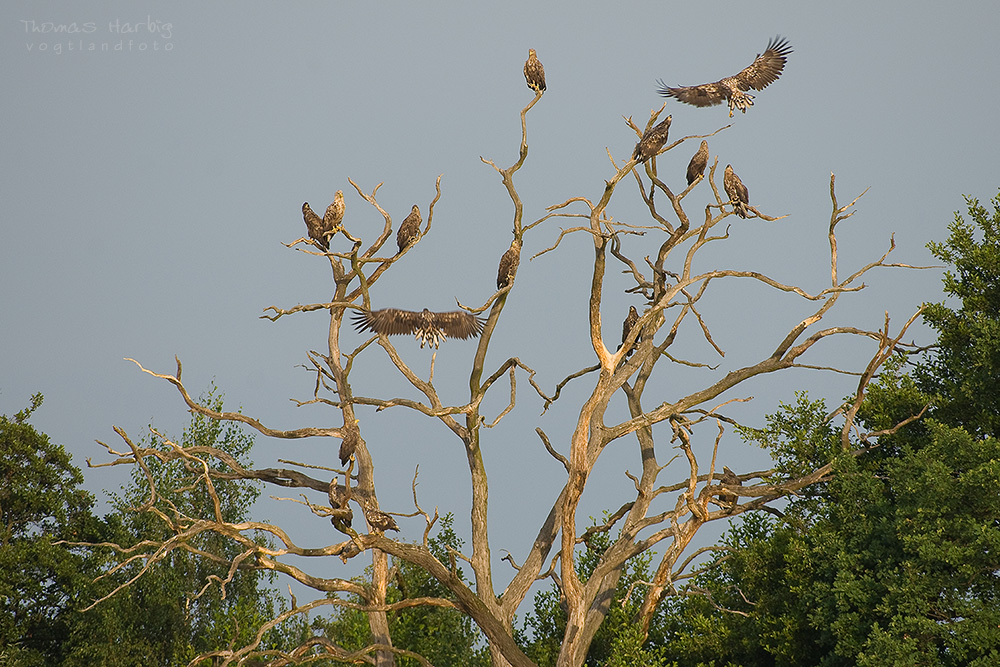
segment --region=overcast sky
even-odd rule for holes
[[[532,97],[521,74],[528,47],[535,48],[546,69],[548,91],[528,116],[530,155],[516,179],[528,223],[570,196],[598,198],[612,170],[607,154],[624,161],[637,140],[622,116],[643,124],[662,103],[655,84],[694,85],[737,73],[779,33],[794,48],[781,79],[760,93],[752,110],[729,121],[725,106],[700,109],[670,101],[671,139],[731,127],[709,140],[712,158],[735,167],[761,211],[784,220],[736,222],[731,241],[705,254],[704,268],[753,269],[814,292],[828,285],[829,178],[835,172],[841,204],[869,189],[840,233],[842,274],[878,258],[895,233],[897,262],[933,264],[925,243],[943,238],[964,193],[987,201],[998,192],[999,12],[995,2],[635,2],[603,3],[336,2],[171,2],[143,8],[135,2],[37,3],[10,1],[0,4],[0,177],[0,413],[14,414],[38,391],[47,397],[31,423],[71,451],[78,466],[106,459],[95,439],[118,445],[113,424],[140,438],[149,423],[177,436],[189,418],[175,390],[122,359],[131,356],[152,370],[170,374],[179,355],[189,390],[201,394],[214,379],[228,403],[274,427],[339,426],[338,416],[318,407],[296,408],[289,398],[308,399],[314,379],[301,368],[307,350],[323,347],[328,325],[321,312],[262,321],[263,308],[327,301],[332,290],[326,261],[281,246],[303,236],[302,201],[322,212],[337,190],[345,191],[349,229],[373,239],[383,222],[347,182],[349,177],[367,192],[383,181],[378,201],[399,223],[415,202],[426,213],[438,174],[443,174],[433,231],[378,284],[373,305],[443,310],[484,301],[493,292],[497,260],[510,241],[512,206],[495,173],[479,156],[509,167],[517,158],[520,110]],[[581,234],[529,264],[527,257],[552,244],[566,221],[550,220],[526,236],[524,260],[488,359],[489,370],[514,354],[539,371],[538,382],[549,390],[567,374],[593,363],[584,328],[593,244]],[[542,426],[562,451],[590,380],[579,381],[546,416],[521,377],[518,409],[484,438],[491,475],[493,549],[523,554],[560,487],[562,467],[545,454],[532,429]],[[382,509],[411,511],[409,483],[419,463],[422,505],[456,513],[459,532],[467,535],[469,485],[464,451],[445,428],[403,411],[361,412],[361,426],[376,463]],[[784,332],[813,308],[800,300],[733,280],[717,288],[702,309],[727,359],[715,359],[692,327],[683,348],[702,361],[721,364],[716,374],[768,355]],[[924,300],[940,300],[940,270],[871,273],[863,293],[845,296],[829,321],[877,328],[887,309],[898,327]],[[756,397],[738,414],[752,424],[803,388],[835,405],[857,381],[807,370],[770,376],[732,395]],[[595,515],[624,501],[631,486],[621,469],[640,467],[633,440],[618,444],[585,498],[583,511]],[[455,340],[439,351],[435,377],[447,401],[464,402],[474,344]],[[339,441],[268,441],[258,436],[253,458],[261,468],[283,458],[333,464]],[[353,378],[359,394],[411,395],[374,346]],[[607,339],[615,344],[629,304],[642,305],[611,267],[605,314]],[[873,350],[854,345],[829,345],[806,361],[859,367]],[[678,191],[696,140],[659,157],[659,172]],[[728,434],[723,463],[741,471],[766,466],[762,455]],[[647,224],[635,186],[623,186],[609,211],[619,220]],[[258,509],[308,532],[321,521],[286,503]],[[715,374],[668,378],[664,401],[709,383]],[[108,469],[85,470],[88,490],[117,489],[123,477]],[[412,341],[397,341],[401,355],[426,374],[430,356]],[[692,213],[710,199],[705,182],[687,199]],[[419,539],[417,520],[409,519],[402,538]],[[641,259],[644,241],[631,238],[626,249]],[[80,28],[79,33],[51,32],[47,24]]]

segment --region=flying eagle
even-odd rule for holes
[[[734,211],[740,218],[747,218],[748,211],[747,206],[749,203],[749,194],[748,190],[741,180],[735,173],[730,165],[727,164],[724,173],[724,189],[734,206]]]
[[[707,141],[703,140],[698,150],[691,160],[688,165],[686,174],[687,184],[690,186],[699,176],[703,175],[707,165],[709,154]]]
[[[437,349],[442,341],[448,338],[466,339],[479,336],[482,332],[485,325],[485,320],[463,311],[453,311],[440,313],[432,312],[425,308],[420,312],[389,308],[375,311],[360,311],[353,316],[355,327],[360,331],[368,331],[385,335],[401,335],[414,334],[421,344],[422,349],[426,343]]]
[[[514,279],[519,263],[519,259],[521,247],[521,242],[515,238],[512,242],[510,248],[502,255],[499,265],[497,280],[497,290],[502,289],[511,283]]]
[[[327,237],[333,233],[341,226],[345,213],[345,205],[343,191],[338,190],[335,195],[334,203],[333,201],[326,210],[323,220],[325,227],[324,233]]]
[[[624,345],[627,339],[629,334],[639,319],[639,315],[634,305],[630,307],[629,313],[623,323],[622,340],[622,345]],[[625,358],[628,358],[632,353],[634,349],[628,349],[625,354]]]
[[[306,201],[302,207],[303,217],[308,231],[309,237],[316,241],[324,250],[329,250],[329,237],[325,235],[325,225],[324,220],[317,215],[311,208]]]
[[[723,470],[723,474],[720,481],[722,485],[733,486],[742,486],[742,482],[734,471],[724,466]],[[721,502],[728,503],[728,510],[731,512],[735,507],[738,502],[739,495],[725,490],[719,493],[719,498]]]
[[[543,93],[546,89],[544,67],[537,57],[535,49],[529,48],[529,53],[528,58],[524,66],[524,74],[528,87],[538,93]]]
[[[393,517],[377,509],[364,507],[364,512],[365,518],[372,527],[383,532],[390,530],[399,532],[399,528]]]
[[[757,56],[753,63],[734,76],[724,78],[719,81],[694,86],[678,87],[668,87],[659,79],[659,94],[666,97],[673,97],[685,103],[701,107],[718,105],[724,100],[728,101],[729,116],[732,117],[737,107],[744,114],[748,107],[753,105],[753,96],[745,92],[751,89],[760,91],[776,80],[781,74],[788,55],[793,51],[785,39],[778,37],[770,40],[764,53]]]
[[[414,204],[409,215],[404,219],[399,228],[397,234],[397,243],[400,254],[409,246],[416,242],[420,235],[420,229],[422,218],[418,206]]]
[[[666,142],[668,137],[668,131],[672,120],[672,116],[668,115],[666,119],[660,123],[645,131],[640,140],[635,147],[632,157],[641,163],[655,156],[662,148]]]

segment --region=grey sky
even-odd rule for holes
[[[728,268],[756,269],[816,292],[828,283],[829,173],[844,204],[871,186],[840,233],[842,272],[878,258],[895,232],[897,262],[932,264],[925,242],[942,238],[965,193],[987,200],[997,192],[998,11],[995,3],[748,2],[500,3],[212,2],[163,3],[147,10],[134,3],[3,3],[0,7],[0,170],[0,344],[0,413],[13,414],[37,391],[47,397],[32,423],[73,452],[77,465],[105,459],[94,439],[117,445],[112,423],[139,438],[149,422],[178,435],[189,418],[176,391],[121,359],[131,356],[157,372],[173,373],[175,353],[184,362],[186,386],[198,394],[215,378],[228,403],[276,428],[340,425],[320,407],[295,408],[288,398],[309,398],[313,379],[296,365],[325,343],[326,321],[320,313],[261,321],[264,307],[327,301],[331,290],[326,262],[281,246],[305,234],[299,209],[305,199],[319,212],[344,189],[350,229],[373,235],[382,221],[346,181],[350,177],[367,192],[383,181],[378,200],[400,222],[414,202],[426,213],[438,174],[444,175],[432,233],[378,284],[375,307],[452,309],[455,299],[478,306],[493,292],[497,261],[510,241],[512,208],[496,174],[479,156],[508,167],[517,157],[520,109],[532,98],[520,70],[531,46],[546,67],[548,91],[528,116],[530,157],[516,179],[529,223],[569,196],[598,197],[611,170],[606,153],[626,159],[637,141],[622,115],[641,125],[660,104],[655,79],[679,86],[708,82],[742,69],[778,33],[794,48],[781,79],[757,95],[755,107],[729,121],[724,107],[697,109],[670,101],[671,139],[733,126],[709,140],[712,158],[734,165],[761,211],[788,219],[734,224],[732,241],[706,253]],[[491,369],[513,354],[535,367],[545,388],[592,361],[584,327],[592,245],[582,235],[529,264],[526,257],[551,244],[567,221],[551,220],[526,236],[524,260],[487,364]],[[588,381],[570,389],[561,408],[537,419],[539,404],[521,378],[518,410],[488,436],[494,550],[523,551],[558,490],[561,467],[545,454],[531,430],[540,424],[562,450]],[[410,511],[409,480],[420,463],[422,505],[455,512],[463,535],[468,511],[467,467],[460,443],[439,426],[399,410],[361,414],[384,510]],[[781,334],[811,309],[802,301],[731,281],[704,307],[716,340],[728,353],[717,373],[768,354]],[[939,271],[878,271],[864,293],[845,298],[831,321],[876,328],[887,309],[898,326],[925,300],[940,299]],[[835,404],[856,381],[799,370],[766,379],[739,393],[757,398],[739,414],[752,422],[803,387]],[[261,467],[284,458],[331,464],[340,441],[269,442],[258,436],[254,457]],[[474,344],[455,341],[438,353],[436,377],[444,395],[463,402]],[[595,479],[583,506],[591,515],[620,504],[630,484],[609,460],[606,480]],[[373,347],[358,392],[397,396],[407,389]],[[640,301],[612,289],[625,279],[612,276],[605,311],[606,339],[615,344],[627,307]],[[678,186],[697,140],[659,157],[659,173]],[[646,223],[634,186],[621,188],[611,208],[617,219]],[[729,435],[724,463],[738,469],[764,465],[762,457]],[[871,349],[830,345],[809,360],[858,365]],[[301,532],[320,521],[293,507],[262,508],[267,517],[289,516]],[[122,477],[104,469],[86,471],[88,489],[117,488]],[[397,348],[424,373],[430,357],[409,340]],[[95,27],[83,35],[30,31],[46,23]],[[692,329],[684,349],[701,360],[717,363]],[[706,385],[711,375],[683,373],[664,384],[665,399],[690,378]],[[639,465],[632,443],[621,442],[617,461]],[[711,195],[704,183],[687,201],[694,211]],[[107,42],[124,50],[101,54],[78,49]],[[641,239],[629,246],[641,258]]]

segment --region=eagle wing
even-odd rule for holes
[[[432,313],[433,324],[449,338],[465,339],[480,336],[485,326],[485,320],[464,311],[451,311],[442,313]]]
[[[741,91],[752,89],[760,91],[776,80],[782,72],[788,55],[793,51],[785,39],[777,37],[770,40],[764,52],[758,55],[752,63],[733,78],[738,82]]]
[[[353,322],[358,331],[369,331],[380,334],[389,335],[401,335],[412,334],[416,330],[419,319],[419,313],[398,309],[388,308],[375,311],[359,311],[353,315]]]
[[[658,89],[659,94],[666,97],[673,97],[685,103],[700,107],[717,105],[726,100],[729,96],[728,90],[723,85],[722,81],[694,86],[676,87],[669,87],[661,80],[657,80],[660,85]]]

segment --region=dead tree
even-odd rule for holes
[[[507,250],[499,290],[470,312],[486,317],[469,372],[469,399],[457,405],[443,399],[433,381],[411,368],[383,332],[352,349],[343,348],[345,315],[369,310],[380,278],[431,235],[435,206],[442,195],[439,176],[423,229],[393,253],[393,219],[377,200],[380,184],[369,193],[350,180],[359,199],[325,238],[330,248],[306,237],[288,245],[331,267],[335,295],[330,302],[265,309],[269,320],[310,311],[328,312],[330,329],[322,352],[308,352],[308,366],[316,377],[312,398],[299,403],[328,406],[335,425],[284,430],[269,428],[263,419],[199,406],[182,382],[180,360],[173,375],[141,370],[174,384],[189,409],[213,419],[239,421],[269,439],[326,438],[342,442],[340,453],[346,467],[338,469],[335,444],[325,460],[283,468],[245,469],[219,450],[186,448],[165,440],[159,448],[142,448],[119,430],[129,448],[110,463],[144,466],[146,457],[180,461],[209,492],[218,479],[254,480],[302,492],[309,512],[329,518],[338,538],[319,548],[300,547],[280,526],[262,522],[226,523],[219,515],[179,516],[160,509],[153,483],[145,510],[155,512],[176,533],[169,541],[145,545],[129,555],[149,567],[205,530],[224,535],[245,549],[230,571],[245,567],[272,569],[318,591],[359,595],[370,620],[371,645],[353,654],[325,639],[315,638],[288,654],[260,650],[259,641],[243,647],[222,647],[210,655],[220,664],[237,664],[254,656],[287,665],[309,654],[391,666],[397,654],[413,655],[393,645],[386,614],[412,605],[437,605],[469,615],[486,636],[495,665],[532,665],[513,638],[512,621],[534,583],[549,577],[560,587],[569,617],[558,665],[579,666],[606,614],[625,562],[654,548],[661,554],[652,581],[644,582],[642,611],[636,621],[646,629],[658,605],[690,571],[689,543],[704,523],[760,509],[832,474],[830,464],[795,478],[777,479],[768,469],[723,479],[717,456],[720,441],[735,421],[725,407],[743,399],[734,394],[760,376],[797,367],[819,367],[803,358],[828,338],[852,337],[875,345],[868,366],[858,372],[857,399],[841,408],[844,451],[859,452],[877,444],[877,434],[860,433],[853,420],[867,384],[900,343],[916,314],[892,332],[888,315],[880,331],[821,324],[843,295],[863,289],[861,278],[877,267],[908,267],[886,262],[894,247],[845,278],[839,274],[836,227],[855,211],[838,203],[831,175],[830,285],[814,292],[751,270],[694,271],[694,258],[708,245],[728,242],[734,204],[720,194],[716,173],[719,160],[678,194],[658,174],[656,155],[611,161],[611,174],[595,197],[578,196],[554,205],[528,224],[514,179],[528,157],[527,114],[542,97],[540,92],[520,113],[522,133],[518,160],[507,169],[482,160],[496,171],[513,205],[513,244],[483,252],[489,267]],[[549,222],[563,217],[578,221],[533,256],[541,263],[568,251],[560,243],[570,233],[592,239],[593,256],[571,260],[592,262],[588,310],[590,357],[547,394],[531,363],[532,349],[487,370],[486,356],[508,299],[516,297],[518,255]],[[437,517],[422,510],[414,486],[413,507],[382,508],[376,489],[377,466],[364,437],[368,410],[409,410],[442,423],[465,453],[471,484],[470,551],[443,563],[428,549],[428,535]],[[530,399],[552,408],[568,382],[587,383],[587,399],[571,408],[576,422],[567,441],[553,443],[539,427],[540,442],[566,473],[553,483],[551,508],[528,543],[493,545],[487,522],[489,483],[481,449],[493,426],[516,410],[526,420],[516,377],[527,377]],[[816,306],[761,352],[756,362],[720,371],[671,355],[676,339],[693,331],[722,356],[699,306],[717,284],[748,279]],[[597,461],[613,441],[633,440],[641,455],[641,474],[627,474],[635,488],[603,524],[580,533],[578,508]],[[619,319],[606,327],[601,319],[605,288],[609,260],[622,266],[646,304],[618,339]],[[350,378],[375,355],[386,355],[419,399],[356,395]],[[389,554],[424,569],[451,593],[450,598],[410,598],[388,604]],[[371,579],[364,587],[353,580],[315,576],[287,556],[333,559],[371,558]],[[678,364],[702,366],[709,381],[680,391],[668,401],[644,396],[650,379]],[[588,579],[582,581],[576,570],[577,547],[596,531],[618,531]],[[613,199],[639,195],[650,218],[644,228],[618,223],[608,211]],[[364,239],[350,219],[366,204],[385,220],[380,234]],[[506,589],[497,591],[494,568],[490,553],[502,546],[514,571]],[[482,414],[483,399],[493,389],[510,393],[500,414]],[[641,233],[647,255],[642,263],[627,254],[623,238]],[[295,614],[346,601],[331,597],[293,608],[266,627]],[[608,405],[618,396],[628,405],[629,418],[609,423]],[[423,531],[414,532],[412,520],[398,533],[391,513],[422,517]],[[742,226],[777,220],[748,204]],[[675,458],[684,471],[667,483],[661,474]],[[471,569],[474,587],[456,576],[459,559]],[[276,546],[263,547],[249,536],[256,530],[271,536]],[[686,136],[658,149],[660,155],[685,142],[703,136]],[[663,108],[650,114],[647,130],[657,122]],[[700,185],[701,204],[687,205]],[[627,119],[638,140],[644,131]]]

